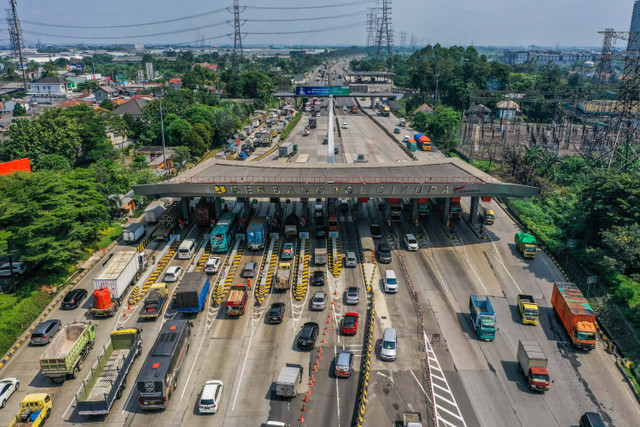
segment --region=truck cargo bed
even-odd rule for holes
[[[119,349],[113,351],[100,375],[86,400],[90,402],[97,402],[105,400],[105,394],[107,394],[111,391],[113,382],[116,378],[120,370],[124,367],[124,363],[131,350],[129,349]]]

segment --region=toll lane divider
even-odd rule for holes
[[[229,291],[245,249],[245,242],[244,235],[238,234],[232,253],[227,259],[227,263],[231,260],[225,269],[223,274],[219,277],[214,290],[213,301],[215,305],[220,305],[222,301],[226,296]]]
[[[342,262],[341,245],[339,237],[334,234],[331,238],[332,249],[329,255],[329,270],[331,271],[335,278],[338,278],[342,270]]]
[[[168,264],[172,260],[176,253],[180,243],[172,238],[167,246],[161,254],[161,258],[156,267],[143,284],[141,290],[137,285],[133,290],[132,294],[129,299],[128,303],[133,305],[139,302],[146,294],[150,286],[156,283]]]
[[[308,289],[309,275],[309,266],[308,233],[301,233],[302,237],[300,245],[300,249],[298,252],[298,271],[296,283],[294,290],[294,298],[299,301],[305,298]]]
[[[273,254],[277,254],[278,246],[277,244],[278,240],[278,236],[276,232],[274,237],[272,233],[268,250],[265,255],[263,253],[262,261],[259,272],[260,277],[255,288],[255,298],[258,305],[263,303],[270,288],[270,282],[269,271],[273,277],[273,267],[276,261],[277,255],[275,259]]]

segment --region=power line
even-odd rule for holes
[[[283,22],[306,21],[310,21],[330,19],[337,19],[345,17],[355,16],[358,15],[362,15],[366,11],[358,11],[353,13],[328,16],[319,17],[311,18],[298,18],[276,19],[246,19],[242,21],[249,22]]]
[[[16,0],[10,0],[10,9],[7,9],[7,21],[9,29],[10,41],[12,53],[17,60],[21,70],[24,90],[28,90],[26,75],[26,69],[27,67],[23,53],[23,46],[24,42],[19,18],[17,12],[17,4]]]
[[[361,1],[336,4],[317,6],[305,6],[283,7],[255,6],[246,6],[247,9],[274,10],[294,10],[316,9],[338,7],[346,7],[363,4],[371,3],[377,0],[363,0]]]
[[[365,25],[366,21],[365,21],[337,26],[320,29],[312,30],[295,31],[281,32],[248,32],[243,34],[250,35],[278,35],[297,34],[301,34],[322,32],[331,31],[337,29],[343,29],[346,27],[351,28]]]
[[[22,22],[31,25],[61,28],[91,29],[123,28],[129,28],[154,25],[162,24],[197,18],[212,15],[226,11],[226,8],[223,8],[192,15],[170,19],[136,24],[116,25],[94,26],[67,25],[55,24],[26,20],[22,20]]]

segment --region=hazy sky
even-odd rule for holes
[[[602,36],[597,33],[607,27],[622,31],[629,29],[633,0],[453,0],[442,1],[427,0],[393,0],[392,20],[396,44],[400,44],[400,31],[406,31],[408,44],[412,34],[417,42],[450,44],[499,45],[579,45],[597,46],[602,43]],[[223,11],[185,20],[154,25],[119,28],[71,28],[79,27],[131,25],[168,20],[215,11],[232,5],[233,1],[171,0],[111,0],[107,1],[83,0],[19,0],[17,4],[25,39],[29,45],[40,39],[42,43],[178,43],[210,38],[205,44],[219,45],[233,43],[233,38],[226,35],[234,31],[226,21],[233,18],[231,12]],[[364,44],[366,40],[366,10],[376,5],[375,1],[316,0],[312,2],[299,0],[240,0],[241,5],[260,7],[295,7],[333,5],[327,8],[305,9],[247,9],[241,13],[241,19],[247,19],[242,28],[244,44]],[[290,22],[257,22],[252,20],[297,19],[322,18],[327,19]],[[36,26],[28,21],[52,24],[65,27]],[[177,33],[136,38],[128,36],[148,35],[169,32]],[[303,32],[295,34],[254,34],[276,32]],[[88,37],[109,37],[105,39],[92,39]],[[6,44],[7,32],[3,31],[4,40]]]

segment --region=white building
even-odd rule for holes
[[[0,113],[5,114],[9,113],[13,113],[16,104],[20,104],[24,107],[26,111],[30,111],[30,107],[28,101],[23,99],[10,99],[12,100],[5,101],[1,103]]]
[[[68,98],[72,95],[71,82],[68,82],[65,78],[59,77],[46,77],[30,84],[29,92],[27,94],[30,101],[34,101],[38,103],[54,103],[54,100],[64,100]]]

